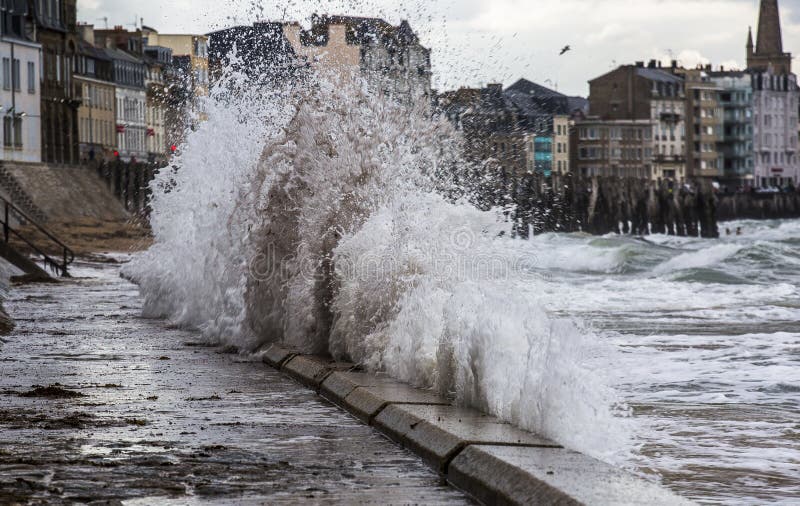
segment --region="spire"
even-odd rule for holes
[[[748,50],[748,52],[750,55],[753,51],[754,46],[752,32],[752,27],[748,27],[747,45],[746,46]]]
[[[761,0],[756,49],[756,54],[763,55],[778,55],[783,53],[781,28],[778,4],[778,0]]]

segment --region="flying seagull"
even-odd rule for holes
[[[570,45],[566,45],[561,51],[559,55],[559,56],[563,55],[572,49]]]

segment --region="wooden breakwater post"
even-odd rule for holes
[[[800,218],[800,192],[795,191],[780,193],[761,193],[751,192],[722,194],[718,196],[717,215],[722,222],[736,219],[789,219]]]
[[[719,236],[717,220],[717,200],[713,186],[706,179],[680,184],[669,181],[655,181],[631,178],[607,177],[581,177],[570,174],[545,177],[540,174],[529,174],[522,177],[511,199],[517,207],[515,230],[522,231],[532,229],[534,233],[583,231],[594,235],[619,234],[646,235],[652,233],[712,238]]]
[[[107,162],[98,162],[93,164],[94,169],[106,183],[114,194],[121,202],[126,210],[137,214],[148,215],[151,194],[150,184],[160,168],[152,163],[133,163],[115,160]]]

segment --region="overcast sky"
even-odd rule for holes
[[[205,32],[234,24],[249,24],[257,20],[298,20],[305,23],[313,12],[382,17],[394,23],[407,18],[421,37],[423,44],[433,49],[434,83],[440,90],[498,82],[509,85],[521,76],[569,94],[588,94],[588,80],[622,63],[660,58],[666,61],[672,56],[689,66],[702,62],[729,67],[744,64],[747,27],[757,25],[758,0],[350,0],[289,0],[265,2],[243,0],[78,0],[78,20],[103,26],[107,16],[109,25],[132,25],[138,19],[162,32]],[[781,0],[784,48],[800,56],[800,0]],[[565,44],[573,49],[562,57],[557,55]]]

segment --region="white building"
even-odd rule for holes
[[[791,182],[796,185],[800,180],[800,160],[798,160],[798,102],[800,98],[797,82],[797,77],[793,74],[775,75],[770,69],[765,72],[753,73],[753,142],[756,186],[761,187],[773,186],[781,187]]]
[[[113,61],[114,69],[114,82],[116,86],[116,118],[117,146],[120,158],[124,161],[136,161],[143,162],[148,160],[146,111],[147,101],[145,84],[146,68],[144,61],[120,50],[112,49],[105,49]]]
[[[18,7],[4,5],[4,20],[13,18],[14,22],[2,23],[0,38],[0,108],[2,135],[2,151],[0,159],[8,161],[40,163],[42,159],[41,138],[41,98],[40,75],[42,52],[41,45],[30,40],[27,35],[27,6],[20,11]]]

